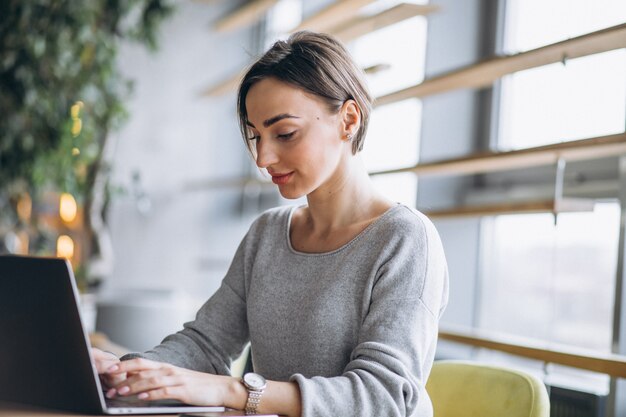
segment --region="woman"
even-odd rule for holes
[[[197,405],[219,405],[261,413],[274,413],[292,416],[431,416],[432,407],[424,387],[433,362],[439,319],[447,302],[447,269],[442,247],[434,226],[421,213],[386,199],[375,190],[360,158],[371,109],[371,99],[361,73],[343,46],[330,36],[303,31],[277,43],[251,67],[243,79],[237,96],[240,127],[259,168],[266,169],[283,197],[294,199],[306,195],[307,206],[270,209],[256,220],[241,243],[219,290],[199,311],[195,320],[148,352],[128,355],[122,360],[96,350],[98,368],[111,386],[107,396],[139,394],[139,398],[154,399],[173,398]],[[245,381],[228,376],[230,363],[250,340],[255,374],[246,376]]]

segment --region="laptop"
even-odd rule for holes
[[[223,407],[193,406],[171,400],[159,402],[140,401],[136,397],[118,398],[111,401],[105,397],[98,375],[92,360],[89,340],[82,324],[78,304],[78,293],[71,267],[67,260],[56,258],[44,258],[1,255],[0,260],[0,402],[18,403],[90,414],[171,414],[206,412],[218,415],[232,415]]]

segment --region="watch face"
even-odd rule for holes
[[[245,383],[254,389],[262,389],[266,385],[266,381],[264,377],[258,374],[254,373],[246,373],[243,378]]]

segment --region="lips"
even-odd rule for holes
[[[278,185],[286,184],[293,175],[293,171],[288,173],[269,173],[272,177],[272,182],[273,182]]]

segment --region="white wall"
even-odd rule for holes
[[[100,298],[98,326],[115,341],[136,349],[148,348],[189,319],[197,307],[217,289],[233,255],[250,222],[250,218],[241,216],[241,190],[215,189],[184,191],[185,186],[194,181],[221,178],[242,177],[251,167],[238,130],[235,109],[235,93],[219,98],[200,97],[203,90],[238,71],[249,62],[249,48],[253,41],[251,29],[223,35],[214,32],[211,27],[214,21],[235,6],[237,2],[177,2],[177,13],[163,25],[159,38],[159,51],[151,53],[136,45],[123,45],[118,62],[122,72],[135,81],[135,89],[128,106],[131,118],[115,136],[111,184],[125,188],[130,192],[114,198],[107,213],[114,251],[114,271],[106,280]],[[133,172],[138,172],[151,209],[143,213],[138,208],[138,201],[133,195]]]

